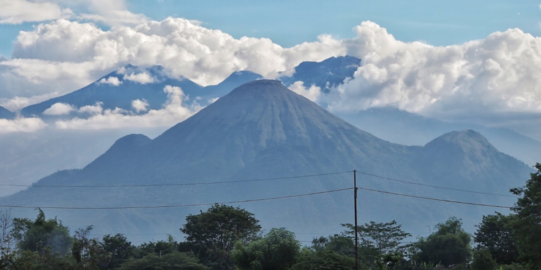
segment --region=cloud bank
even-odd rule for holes
[[[13,58],[0,62],[0,88],[6,90],[0,94],[4,104],[18,99],[45,95],[54,91],[59,94],[70,92],[92,82],[103,75],[129,63],[139,66],[161,65],[173,77],[190,79],[202,85],[216,84],[235,71],[247,70],[258,73],[268,78],[275,78],[280,71],[290,70],[303,61],[320,61],[333,56],[350,55],[363,59],[353,78],[324,95],[316,89],[298,82],[292,86],[293,90],[320,104],[327,104],[331,111],[354,111],[376,107],[392,106],[408,111],[445,120],[459,120],[465,117],[505,122],[511,116],[536,115],[541,113],[541,39],[517,29],[494,33],[483,39],[452,46],[433,46],[420,42],[401,42],[375,22],[364,22],[354,28],[356,36],[350,39],[338,39],[328,35],[321,35],[316,42],[307,42],[288,48],[282,47],[265,38],[242,37],[237,39],[219,30],[206,28],[196,22],[180,18],[168,18],[162,21],[145,21],[132,26],[120,26],[105,31],[93,24],[62,19],[38,25],[34,30],[20,33],[14,45]],[[124,74],[123,80],[130,80],[140,83],[150,83],[155,80],[148,73]],[[120,85],[119,78],[109,77],[99,82]],[[107,115],[109,119],[119,113],[102,111],[94,120]],[[56,125],[64,129],[77,125],[68,122]]]
[[[162,109],[158,110],[147,110],[148,104],[145,100],[135,100],[131,102],[135,112],[134,114],[118,108],[114,109],[103,109],[99,103],[94,106],[85,106],[79,109],[79,113],[88,113],[92,115],[88,119],[78,118],[77,117],[69,120],[59,120],[55,122],[56,128],[61,129],[93,130],[126,128],[137,127],[141,128],[156,127],[166,127],[171,126],[186,119],[201,109],[196,102],[189,105],[185,104],[184,94],[181,88],[167,85],[163,90],[168,96],[168,100]],[[141,112],[147,112],[144,114],[136,114]]]
[[[70,18],[74,13],[68,8],[63,9],[55,3],[37,1],[15,0],[0,0],[0,20],[0,24],[19,24],[25,22],[36,22],[59,19],[60,18]]]
[[[396,40],[382,28],[372,23],[366,23],[357,28],[359,36],[371,37],[366,41],[367,46],[360,46],[359,51],[365,53],[362,64],[355,73],[354,77],[340,86],[330,100],[330,109],[337,111],[351,111],[375,107],[392,106],[408,111],[437,118],[454,120],[466,117],[492,118],[496,116],[541,113],[541,39],[516,29],[493,33],[483,40],[472,41],[461,45],[439,47],[418,43],[406,43]]]
[[[0,119],[0,134],[8,133],[21,132],[34,132],[42,129],[48,126],[39,118],[17,118],[13,120]]]

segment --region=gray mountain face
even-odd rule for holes
[[[472,131],[453,132],[437,138],[423,147],[402,146],[382,140],[349,124],[301,96],[287,89],[279,81],[259,80],[244,84],[190,118],[174,126],[153,140],[143,135],[131,135],[121,138],[105,153],[81,170],[62,171],[44,178],[25,191],[0,199],[2,205],[93,207],[182,205],[257,199],[325,191],[352,187],[352,170],[359,170],[358,181],[359,187],[428,197],[512,206],[514,198],[490,196],[416,186],[371,176],[366,173],[414,182],[478,191],[507,194],[507,189],[524,185],[530,170],[525,164],[497,150],[479,133]],[[341,230],[340,223],[352,223],[352,190],[279,200],[245,203],[232,203],[255,213],[265,228],[286,227],[300,234],[307,233],[332,234]],[[140,240],[148,240],[151,233],[176,233],[184,220],[185,215],[207,208],[207,204],[189,207],[175,207],[163,209],[97,210],[46,210],[47,214],[57,216],[73,229],[93,224],[97,233],[124,233],[128,236],[137,234]],[[360,222],[397,220],[407,229],[429,227],[453,215],[462,217],[468,229],[479,222],[483,215],[498,209],[442,203],[382,194],[360,189],[359,194],[359,210]],[[319,174],[345,171],[349,173],[267,181],[209,184],[205,183]],[[57,188],[37,187],[48,185],[91,186],[108,186],[129,185],[133,187],[81,187]],[[17,213],[32,216],[36,213],[25,211]],[[154,185],[136,188],[132,185]]]
[[[15,118],[15,113],[12,112],[8,110],[3,107],[0,106],[0,119],[11,119]]]

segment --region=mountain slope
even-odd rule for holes
[[[8,110],[3,107],[0,106],[0,119],[11,119],[15,118],[15,113],[12,112]]]
[[[485,127],[480,125],[464,123],[450,123],[414,114],[394,108],[386,107],[384,108],[373,108],[355,113],[341,113],[337,115],[353,124],[357,127],[367,131],[383,139],[400,144],[411,145],[424,145],[436,136],[453,131],[460,130],[472,129],[481,133],[499,150],[523,161],[532,166],[541,161],[541,142],[528,137],[508,129],[503,128]]]
[[[155,206],[204,204],[191,207],[174,207],[162,209],[86,210],[47,210],[49,214],[58,216],[70,226],[75,228],[93,224],[98,232],[148,233],[177,231],[186,215],[207,207],[207,203],[257,199],[325,191],[351,187],[352,170],[435,185],[451,186],[465,189],[498,192],[504,189],[521,185],[528,176],[529,168],[521,162],[495,150],[482,136],[474,132],[462,132],[441,137],[423,147],[408,147],[384,141],[349,124],[301,96],[287,89],[279,81],[260,80],[244,84],[183,122],[176,125],[153,140],[141,135],[130,135],[120,139],[104,154],[81,170],[49,176],[45,181],[47,185],[67,185],[80,187],[62,188],[34,188],[0,199],[0,204],[39,206],[101,207],[122,206]],[[351,222],[351,190],[340,192],[280,200],[256,202],[241,205],[256,214],[266,228],[284,226],[298,232],[335,232],[340,229],[340,223]],[[451,215],[462,216],[468,227],[493,209],[469,208],[360,191],[359,200],[361,222],[398,220],[407,228],[431,226]],[[360,187],[424,196],[428,192],[433,197],[499,204],[511,204],[512,200],[437,190],[394,182],[360,173],[358,178]],[[266,181],[236,182],[231,181],[320,174],[348,171],[348,173]],[[89,186],[131,185],[131,187],[88,188]],[[498,178],[489,174],[500,167]],[[454,164],[451,171],[441,164]],[[471,166],[472,161],[484,166]],[[217,181],[230,183],[204,184]],[[455,150],[460,154],[447,155]],[[446,177],[436,177],[445,172]]]
[[[287,87],[297,81],[302,81],[306,87],[313,85],[320,87],[325,92],[329,92],[332,87],[343,83],[344,79],[348,77],[352,77],[354,73],[360,65],[361,59],[350,56],[342,56],[338,57],[332,57],[320,62],[303,62],[294,68],[294,74],[290,76],[284,76],[279,78]]]
[[[65,95],[47,100],[43,102],[25,107],[21,110],[21,114],[25,116],[30,116],[35,115],[43,117],[55,117],[43,113],[57,103],[61,103],[68,104],[76,108],[80,108],[84,106],[93,106],[100,103],[103,109],[113,109],[118,108],[135,113],[140,113],[132,108],[132,101],[139,99],[146,101],[149,105],[147,109],[161,109],[168,97],[163,88],[168,85],[173,86],[180,87],[183,91],[185,95],[191,98],[200,97],[200,101],[201,105],[207,105],[210,99],[220,97],[224,95],[232,89],[246,82],[262,77],[252,72],[238,72],[234,73],[218,85],[203,87],[195,83],[188,79],[176,79],[169,77],[161,66],[156,66],[144,68],[129,65],[116,71],[110,73],[102,77],[93,83],[80,89]],[[70,114],[77,114],[78,118],[88,116],[83,113],[78,113],[74,111]]]

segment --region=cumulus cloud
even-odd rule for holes
[[[189,106],[184,104],[184,94],[181,88],[167,85],[163,90],[168,96],[168,101],[161,110],[149,110],[147,113],[139,115],[133,114],[117,108],[113,110],[109,109],[102,110],[100,113],[95,114],[88,119],[76,118],[69,120],[60,120],[55,122],[55,126],[60,129],[85,129],[89,130],[108,129],[113,129],[133,127],[167,127],[182,121],[189,117],[202,108],[196,104]]]
[[[541,113],[541,39],[516,29],[494,33],[482,40],[473,41],[460,45],[442,47],[432,46],[420,43],[405,43],[397,40],[384,29],[372,23],[363,25],[358,30],[360,36],[371,37],[366,40],[366,46],[357,46],[359,52],[369,48],[364,57],[362,64],[355,73],[353,78],[340,86],[332,97],[330,108],[337,111],[358,110],[373,107],[393,106],[408,111],[444,119],[457,119],[467,116],[493,116],[503,114]]]
[[[453,46],[433,46],[419,42],[403,42],[396,39],[384,28],[372,22],[364,22],[354,28],[356,36],[350,39],[339,39],[323,34],[316,42],[307,42],[288,48],[281,47],[269,39],[244,37],[237,39],[219,30],[205,28],[199,23],[179,18],[168,18],[162,21],[148,21],[132,26],[120,26],[105,31],[90,23],[75,22],[62,19],[37,26],[34,30],[20,33],[14,45],[13,58],[0,62],[0,88],[11,89],[14,84],[28,95],[39,95],[55,91],[63,93],[73,91],[114,70],[129,63],[139,66],[161,65],[172,76],[188,78],[202,85],[217,84],[234,71],[249,70],[270,78],[276,77],[280,71],[290,70],[303,61],[320,61],[332,56],[351,55],[364,59],[353,78],[326,94],[318,94],[317,89],[299,84],[292,87],[311,99],[327,104],[333,111],[351,111],[373,107],[392,106],[412,112],[444,119],[458,119],[466,115],[487,115],[492,117],[503,114],[541,113],[541,39],[516,29],[493,33],[484,39]],[[152,76],[126,72],[125,76],[141,83],[149,82]],[[106,115],[105,109],[96,115]]]
[[[289,48],[284,48],[274,43],[270,39],[244,37],[237,39],[219,30],[208,29],[192,21],[179,18],[168,18],[160,22],[151,21],[132,27],[119,27],[105,31],[90,23],[75,22],[61,19],[50,23],[38,25],[33,31],[22,31],[14,44],[13,59],[1,63],[10,75],[26,80],[41,86],[64,77],[69,77],[81,87],[91,82],[89,78],[96,78],[121,66],[129,63],[140,66],[161,65],[174,76],[185,77],[203,85],[217,84],[235,71],[250,70],[268,77],[275,76],[281,71],[293,68],[304,60],[320,61],[332,56],[342,55],[346,53],[341,42],[329,36],[321,36],[317,42],[305,43]],[[72,83],[66,86],[76,85]]]
[[[103,108],[102,107],[103,103],[102,102],[98,102],[94,105],[87,105],[79,108],[78,112],[80,113],[87,114],[92,114],[92,115],[96,114],[100,114],[103,112]]]
[[[105,23],[111,26],[134,25],[143,23],[149,20],[144,14],[135,14],[129,11],[128,10],[125,0],[86,0],[84,1],[75,1],[88,7],[89,13],[85,13],[78,16],[81,19]]]
[[[0,0],[0,6],[2,7],[0,10],[0,24],[19,24],[25,22],[36,22],[59,19],[60,18],[67,18],[73,15],[73,12],[68,8],[63,9],[58,5],[54,3],[38,1],[16,0]]]
[[[0,119],[0,133],[5,133],[26,132],[32,132],[43,129],[47,126],[40,118],[17,118],[13,120]]]
[[[307,89],[302,81],[297,81],[293,83],[293,84],[289,86],[289,89],[298,94],[303,96],[311,101],[316,102],[317,102],[321,94],[321,90],[319,86],[312,85]]]
[[[65,115],[75,110],[76,109],[72,106],[68,104],[64,103],[55,103],[49,108],[44,111],[43,114],[48,115]]]
[[[12,111],[17,111],[27,106],[41,102],[47,100],[56,96],[58,96],[58,92],[53,92],[45,94],[28,97],[22,97],[16,96],[12,98],[1,98],[0,101],[0,106],[4,107]]]
[[[142,84],[146,84],[155,82],[155,79],[147,73],[145,72],[141,72],[143,73],[136,73],[138,74],[132,73],[128,75],[124,75],[123,79],[135,82]]]
[[[142,112],[144,112],[148,110],[149,105],[147,101],[146,100],[142,100],[136,99],[138,100],[133,100],[131,106],[132,104],[132,107],[137,113]]]
[[[121,82],[118,78],[119,77],[111,76],[107,78],[103,78],[97,83],[102,84],[108,84],[116,86],[120,86],[118,85],[122,84],[122,80]]]

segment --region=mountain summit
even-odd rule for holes
[[[363,173],[358,178],[360,187],[410,194],[422,195],[429,192],[433,197],[483,202],[510,203],[491,198],[431,189],[389,181],[388,178],[401,179],[434,185],[449,186],[451,181],[461,188],[475,190],[486,186],[485,192],[496,191],[521,185],[528,175],[529,168],[517,160],[497,151],[476,134],[450,134],[437,139],[423,147],[408,147],[384,141],[351,125],[305,98],[284,87],[281,82],[272,80],[256,80],[240,86],[188,119],[174,126],[153,140],[141,135],[130,135],[120,139],[104,154],[81,170],[55,173],[35,185],[101,186],[102,188],[34,188],[0,199],[0,203],[15,205],[91,207],[185,205],[204,204],[197,207],[172,207],[160,210],[70,210],[68,215],[63,210],[47,211],[62,218],[71,227],[82,227],[94,223],[97,232],[114,233],[134,233],[173,232],[178,230],[186,214],[197,212],[209,203],[260,199],[348,188],[352,186],[352,171],[356,169]],[[325,230],[331,233],[340,229],[340,223],[351,222],[351,192],[346,191],[287,199],[256,202],[241,206],[255,213],[266,228],[284,226],[295,231],[318,232]],[[490,209],[449,209],[449,205],[360,191],[360,222],[397,220],[407,226],[422,226],[438,222],[458,212],[469,213],[469,218],[476,221]],[[448,155],[449,151],[462,147],[469,151],[474,146],[487,155],[481,162],[488,165],[473,169],[465,161],[468,156]],[[446,170],[443,164],[457,164],[452,170]],[[384,176],[377,179],[371,175]]]

